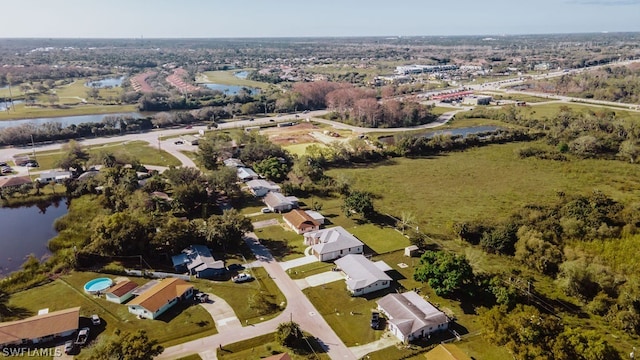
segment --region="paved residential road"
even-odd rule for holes
[[[273,319],[253,325],[246,326],[231,332],[224,332],[171,347],[166,349],[157,359],[174,359],[197,353],[204,359],[217,359],[216,352],[220,346],[248,339],[275,331],[278,324],[292,320],[298,323],[303,330],[315,336],[326,349],[331,359],[356,359],[355,355],[350,351],[298,287],[295,282],[288,277],[281,265],[277,262],[266,248],[260,244],[254,233],[248,233],[245,240],[255,254],[257,261],[261,263],[284,295],[287,300],[287,307],[280,315]]]

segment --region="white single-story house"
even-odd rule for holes
[[[112,302],[116,303],[121,304],[125,302],[134,296],[133,291],[138,288],[138,285],[134,282],[126,280],[119,282],[105,291],[105,296],[106,300]]]
[[[266,195],[270,192],[280,192],[281,189],[280,186],[273,182],[262,179],[256,180],[251,180],[246,183],[249,189],[254,195],[258,197],[262,197]]]
[[[293,196],[285,196],[280,193],[276,192],[270,192],[265,195],[264,201],[265,205],[273,212],[285,212],[298,207],[298,203],[299,199]]]
[[[320,213],[316,211],[310,210],[306,210],[305,212],[313,219],[317,222],[322,225],[325,223],[325,217]]]
[[[364,244],[342,227],[338,226],[333,228],[323,229],[319,231],[304,233],[304,244],[311,246],[313,254],[317,257],[319,261],[329,261],[350,254],[362,254],[364,250]]]
[[[284,215],[283,214],[283,219],[288,226],[298,234],[303,234],[312,231],[319,231],[320,224],[308,215],[305,211],[298,209],[294,209]]]
[[[58,183],[62,183],[65,179],[68,179],[72,177],[72,173],[68,171],[53,171],[49,172],[44,172],[39,174],[40,176],[39,177],[35,179],[35,181],[43,183],[49,183],[52,181],[54,181]]]
[[[143,317],[149,319],[155,319],[167,310],[176,304],[180,301],[188,299],[192,297],[194,293],[194,289],[192,285],[178,278],[165,278],[160,281],[145,291],[127,304],[129,312],[139,317]]]
[[[346,286],[353,296],[359,296],[387,288],[390,286],[392,279],[384,272],[392,269],[383,261],[372,262],[363,255],[359,254],[349,254],[335,261],[336,266],[346,275]]]
[[[412,257],[413,256],[417,254],[418,254],[419,250],[420,250],[418,246],[414,245],[410,245],[410,246],[405,247],[404,252],[404,256]]]
[[[254,171],[250,168],[244,167],[240,167],[238,168],[237,169],[237,176],[241,181],[245,182],[251,180],[259,179],[259,175]]]
[[[63,310],[41,314],[20,320],[0,323],[0,348],[10,345],[20,345],[37,344],[72,335],[79,327],[79,320],[80,306]]]
[[[449,325],[450,320],[446,315],[413,291],[400,294],[396,293],[389,294],[377,301],[378,308],[387,318],[388,330],[403,342],[408,342],[420,338],[425,337],[435,332],[447,330]]]
[[[184,249],[181,253],[172,257],[172,262],[175,270],[179,273],[187,273],[190,275],[194,275],[199,278],[215,278],[225,275],[226,269],[222,260],[216,260],[213,256],[208,248],[204,245],[190,245],[189,247]]]

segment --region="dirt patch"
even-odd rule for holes
[[[275,127],[263,130],[262,131],[263,134],[269,137],[270,141],[276,144],[283,146],[304,143],[312,143],[317,142],[310,134],[310,133],[319,129],[318,127],[310,123],[300,123],[296,125],[288,127]]]

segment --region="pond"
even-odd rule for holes
[[[241,71],[234,73],[234,77],[235,76],[241,79],[246,79],[249,73],[248,71]]]
[[[0,111],[7,111],[11,105],[11,102],[5,101],[1,101],[0,104]],[[24,102],[23,100],[14,100],[13,103],[14,106],[20,104]]]
[[[65,127],[74,124],[100,122],[107,116],[124,116],[138,118],[144,117],[141,113],[135,112],[130,112],[128,113],[123,113],[103,114],[91,115],[69,116],[65,117],[43,118],[28,119],[14,120],[0,121],[0,129],[3,128],[17,126],[28,123],[37,124],[41,124],[51,122],[56,122],[61,123],[63,127]]]
[[[420,135],[427,138],[431,138],[437,135],[448,134],[452,136],[460,136],[465,137],[469,135],[475,134],[479,134],[492,133],[502,129],[496,126],[477,126],[473,127],[469,127],[455,129],[439,130]],[[394,144],[394,136],[385,136],[379,138],[379,142],[380,141],[386,144]]]
[[[47,247],[47,242],[58,234],[53,227],[54,221],[68,212],[65,198],[56,202],[16,208],[0,208],[0,249],[0,277],[5,276],[9,273],[18,270],[29,255],[33,254],[40,259],[48,257],[50,253]]]
[[[423,135],[428,138],[433,137],[437,135],[448,134],[452,136],[460,136],[465,137],[472,134],[491,133],[500,130],[500,128],[496,126],[478,126],[474,127],[471,127],[454,129],[440,130],[430,133]]]
[[[124,79],[125,79],[125,75],[121,77],[112,77],[99,80],[86,82],[85,85],[87,87],[106,88],[107,87],[117,87],[121,86]]]
[[[260,92],[259,89],[246,87],[246,86],[231,85],[227,85],[212,83],[203,83],[203,85],[209,89],[223,92],[226,95],[235,95],[239,93],[241,89],[245,88],[249,90],[251,94],[256,94]]]

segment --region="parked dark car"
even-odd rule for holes
[[[373,312],[371,316],[371,320],[370,325],[372,329],[379,329],[380,325],[380,316],[378,312]]]

